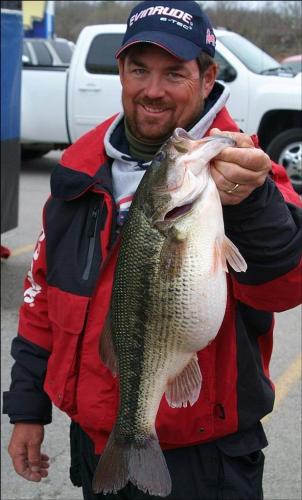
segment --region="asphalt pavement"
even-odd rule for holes
[[[273,414],[266,418],[263,423],[270,445],[265,451],[266,459],[264,482],[265,500],[301,500],[301,308],[297,308],[276,315],[275,345],[271,366],[271,374],[276,386],[277,400]],[[49,181],[50,173],[60,154],[56,152],[52,152],[41,159],[24,162],[20,178],[20,187],[19,220],[18,227],[2,235],[2,244],[10,248],[12,254],[8,260],[1,262],[2,279],[1,284],[1,313],[2,317],[1,328],[1,370],[2,390],[8,390],[12,363],[10,355],[10,346],[12,338],[16,335],[18,320],[18,310],[22,302],[22,285],[25,274],[29,268],[34,245],[41,227],[41,213],[42,207],[49,193]],[[1,500],[77,500],[82,498],[80,489],[72,486],[69,480],[69,425],[68,418],[54,407],[53,423],[47,426],[44,447],[45,452],[49,454],[51,463],[49,477],[40,483],[27,482],[14,473],[7,450],[11,426],[6,415],[2,416],[2,434],[1,451],[2,455],[1,490]]]

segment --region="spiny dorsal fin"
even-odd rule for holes
[[[196,353],[191,360],[181,373],[168,385],[165,394],[169,406],[174,407],[187,407],[188,401],[191,406],[197,401],[200,393],[202,381],[202,377]]]

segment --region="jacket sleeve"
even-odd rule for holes
[[[24,294],[24,301],[20,310],[18,335],[12,342],[11,354],[15,361],[11,373],[11,382],[10,389],[3,394],[3,412],[9,415],[11,423],[20,422],[40,422],[44,424],[51,422],[51,413],[52,407],[50,399],[43,389],[47,366],[52,344],[52,334],[47,312],[47,293],[46,274],[45,241],[44,230],[39,237],[33,256],[31,267],[25,279]]]
[[[257,309],[275,312],[286,310],[301,304],[301,288],[302,218],[302,210],[298,195],[285,183],[285,190],[283,185],[278,189],[277,184],[272,178],[268,178],[263,186],[256,189],[248,198],[238,205],[223,207],[226,234],[239,249],[246,261],[248,266],[246,273],[236,273],[231,270],[232,281],[235,298]]]

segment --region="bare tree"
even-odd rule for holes
[[[56,1],[55,8],[55,31],[57,36],[61,36],[69,39],[75,42],[83,26],[90,25],[116,23],[125,23],[128,16],[132,8],[139,2],[135,1],[120,2],[118,1],[96,1],[92,2],[88,1],[83,1],[74,0],[70,1]]]
[[[271,1],[261,2],[261,9],[252,9],[245,8],[244,3],[228,0],[221,0],[223,1],[211,2],[211,6],[205,3],[203,7],[216,27],[223,27],[235,31],[243,36],[247,38],[274,57],[280,59],[286,55],[297,53],[301,53],[301,25],[302,21],[301,12],[301,1],[295,1],[279,2]]]
[[[232,0],[221,0],[209,3],[200,1],[199,3],[208,15],[215,27],[224,27],[244,36],[277,59],[293,54],[302,52],[301,46],[302,34],[301,26],[302,20],[300,0],[294,1],[279,2],[271,1],[261,2],[261,9],[248,9],[243,2],[239,2]],[[83,26],[107,23],[125,23],[132,8],[139,1],[83,1],[75,0],[69,1],[61,0],[56,2],[55,19],[55,34],[76,41]]]

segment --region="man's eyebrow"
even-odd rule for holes
[[[146,67],[146,63],[145,65],[139,58],[133,57],[129,57],[129,64],[132,64],[138,66]]]
[[[165,68],[169,71],[175,71],[184,70],[184,66],[183,63],[179,62],[180,63],[176,62],[166,67],[168,68]],[[135,57],[129,57],[129,64],[131,64],[142,67],[147,67],[147,64],[143,63],[140,59],[134,56]]]

